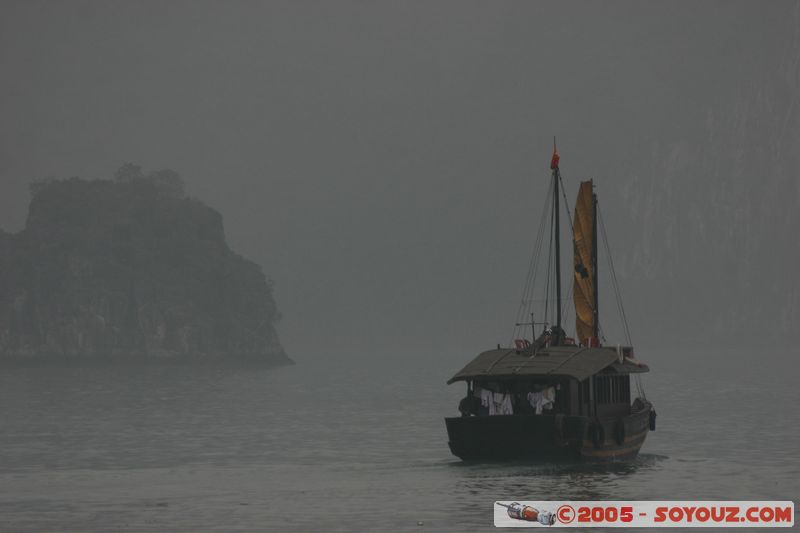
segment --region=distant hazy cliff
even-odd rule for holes
[[[778,341],[795,344],[800,316],[800,281],[796,273],[800,257],[797,234],[800,223],[800,65],[800,30],[796,30],[793,41],[787,44],[786,56],[772,59],[769,68],[763,66],[763,76],[741,84],[734,97],[697,106],[696,128],[687,131],[659,132],[659,138],[647,140],[637,151],[648,154],[648,164],[628,169],[621,190],[625,203],[632,252],[618,261],[621,268],[634,283],[632,293],[647,320],[642,325],[656,338],[664,335],[663,322],[683,323],[680,338],[693,341],[774,343]]]
[[[128,167],[128,175],[119,172],[115,181],[88,181],[76,178],[34,184],[26,228],[15,235],[0,231],[0,357],[127,358],[256,359],[276,364],[290,363],[272,325],[279,317],[269,284],[259,266],[232,252],[226,244],[220,213],[196,200],[183,197],[181,178],[167,170],[143,178],[135,167]]]

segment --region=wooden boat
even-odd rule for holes
[[[649,431],[655,429],[656,412],[645,396],[638,375],[650,369],[635,358],[626,323],[627,345],[603,345],[598,312],[597,259],[598,215],[597,198],[591,181],[581,182],[573,222],[573,300],[575,309],[577,341],[567,336],[561,324],[562,308],[560,270],[559,187],[561,183],[558,152],[555,147],[551,163],[552,179],[550,207],[551,235],[548,265],[552,267],[553,276],[548,276],[547,294],[553,294],[555,303],[545,309],[545,321],[549,312],[554,315],[552,322],[536,322],[516,323],[517,327],[530,325],[535,336],[537,326],[543,326],[541,333],[535,340],[516,339],[511,347],[499,347],[481,353],[450,379],[448,385],[461,380],[467,384],[467,395],[458,406],[462,416],[445,418],[451,452],[463,460],[509,459],[628,460],[637,455]],[[632,385],[637,394],[632,402]]]

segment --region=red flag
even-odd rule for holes
[[[554,150],[553,155],[551,160],[551,164],[550,168],[554,170],[559,168],[559,163],[560,157],[557,150]]]

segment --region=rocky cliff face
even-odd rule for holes
[[[259,266],[232,252],[226,244],[220,213],[196,200],[182,197],[182,190],[167,188],[151,177],[135,176],[114,181],[88,181],[76,178],[35,184],[26,229],[14,235],[0,231],[0,358],[126,358],[255,359],[277,364],[290,362],[280,344],[273,325],[279,317],[270,288]]]
[[[796,30],[784,53],[759,68],[760,76],[736,84],[732,96],[714,101],[710,98],[691,108],[694,118],[680,122],[696,126],[689,131],[658,131],[658,138],[644,139],[634,152],[647,154],[648,165],[626,169],[620,195],[626,203],[618,216],[627,216],[629,250],[618,263],[624,277],[633,282],[632,300],[643,313],[640,327],[654,337],[669,335],[653,317],[665,317],[664,322],[683,324],[681,336],[687,340],[720,343],[793,343],[800,315],[800,283],[795,273],[800,257],[796,231],[800,224],[800,70],[800,31]]]

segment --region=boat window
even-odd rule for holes
[[[596,401],[601,404],[626,403],[630,403],[630,385],[629,376],[626,375],[622,376],[597,376],[595,379],[595,393]]]

